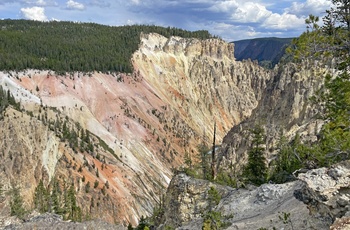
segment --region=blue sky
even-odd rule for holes
[[[213,0],[0,0],[0,19],[25,19],[47,21],[53,20],[66,21],[93,22],[101,24],[116,26],[135,24],[147,24],[177,27],[189,30],[207,30],[211,33],[219,36],[228,41],[232,41],[250,38],[275,36],[278,37],[292,37],[299,36],[305,29],[304,19],[310,14],[321,16],[331,5],[331,0]]]

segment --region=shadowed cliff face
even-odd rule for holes
[[[213,125],[216,120],[217,127],[217,142],[219,143],[230,128],[249,117],[261,98],[267,82],[270,78],[270,73],[251,62],[235,62],[233,55],[233,45],[214,39],[204,41],[174,37],[168,39],[156,34],[142,35],[139,49],[133,56],[134,73],[129,75],[93,73],[89,74],[75,73],[59,76],[49,71],[40,71],[30,70],[20,73],[0,73],[0,84],[10,91],[26,110],[33,112],[32,117],[8,108],[1,126],[2,140],[9,140],[2,144],[3,153],[0,167],[5,168],[0,175],[6,189],[12,188],[14,184],[18,184],[25,199],[26,207],[32,208],[33,191],[42,178],[46,187],[56,178],[61,184],[62,188],[68,184],[74,184],[78,202],[85,214],[92,218],[101,218],[111,222],[118,222],[135,224],[142,215],[150,215],[160,196],[165,190],[172,176],[171,168],[181,165],[185,151],[195,156],[198,143],[204,142],[210,145],[213,134]],[[55,129],[57,120],[66,121],[66,126],[78,133],[76,138],[80,147],[83,137],[80,130],[89,130],[93,151],[81,147],[75,148],[70,140],[62,138],[64,131]],[[4,215],[8,214],[10,198],[8,196],[1,204],[4,208]],[[19,143],[15,150],[10,147],[10,143]],[[86,192],[87,181],[92,185],[90,191]],[[102,191],[108,181],[109,188]],[[5,127],[15,127],[15,131]],[[100,183],[94,188],[95,181]]]
[[[256,125],[260,125],[264,127],[266,136],[266,156],[269,161],[274,158],[277,144],[282,135],[291,140],[297,132],[302,140],[313,142],[317,140],[317,136],[323,124],[320,116],[322,113],[322,105],[318,104],[312,102],[312,98],[323,85],[323,80],[328,70],[323,66],[318,63],[305,62],[301,64],[296,64],[290,63],[284,66],[279,66],[274,69],[272,76],[265,89],[258,105],[250,117],[238,125],[233,127],[224,138],[220,152],[221,158],[221,162],[219,167],[225,168],[232,164],[236,164],[238,168],[245,164],[247,155],[247,151],[251,144],[250,134],[249,130]]]

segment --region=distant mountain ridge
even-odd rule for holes
[[[260,65],[267,67],[272,67],[279,62],[285,51],[285,49],[291,42],[293,38],[283,38],[269,37],[267,38],[261,38],[241,40],[232,42],[235,44],[234,55],[236,59],[240,61],[246,59],[257,60]]]

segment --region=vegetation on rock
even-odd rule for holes
[[[320,133],[316,142],[302,143],[298,134],[290,143],[282,136],[280,142],[274,168],[271,179],[277,182],[286,182],[293,172],[298,169],[303,168],[309,169],[318,167],[329,166],[337,162],[348,159],[350,155],[350,132],[349,128],[350,100],[350,76],[348,70],[350,63],[350,45],[348,41],[350,34],[350,20],[348,14],[350,9],[350,5],[347,1],[333,0],[334,7],[327,11],[327,15],[323,18],[324,24],[322,27],[318,25],[319,21],[318,17],[311,15],[306,19],[307,29],[299,38],[293,40],[292,44],[287,50],[294,58],[294,62],[309,61],[319,61],[327,64],[332,69],[326,76],[324,86],[313,99],[314,102],[324,106],[324,111],[320,115],[325,123]]]
[[[16,110],[20,110],[20,103],[16,101],[12,94],[11,94],[9,90],[4,90],[2,86],[0,86],[0,120],[3,116],[3,113],[9,105],[13,106]]]
[[[65,219],[75,221],[82,221],[82,213],[81,208],[77,205],[76,194],[75,188],[73,184],[68,187],[64,184],[64,188],[62,189],[57,179],[53,179],[51,187],[45,188],[42,180],[40,181],[35,190],[34,198],[34,202],[35,208],[41,213],[50,212],[62,215]]]

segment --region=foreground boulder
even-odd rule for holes
[[[176,229],[199,229],[203,224],[206,213],[210,210],[221,214],[221,223],[228,229],[257,229],[261,228],[294,229],[329,229],[333,222],[336,227],[332,229],[346,229],[348,217],[350,217],[349,189],[350,181],[350,162],[346,161],[328,168],[322,168],[308,171],[308,172],[298,175],[298,179],[292,182],[283,184],[265,184],[259,187],[255,187],[235,189],[230,187],[222,186],[204,180],[194,179],[184,174],[176,175],[171,182],[166,195],[165,206],[164,220],[160,228],[172,227]],[[213,207],[210,195],[210,189],[214,189],[221,198],[217,204]]]
[[[336,229],[350,229],[350,224],[349,220],[350,214],[350,161],[344,161],[334,165],[329,168],[322,168],[311,170],[298,176],[299,179],[305,183],[301,190],[296,191],[295,196],[304,202],[308,207],[312,215],[316,215],[327,220],[332,223],[336,221],[334,224],[338,226]]]

